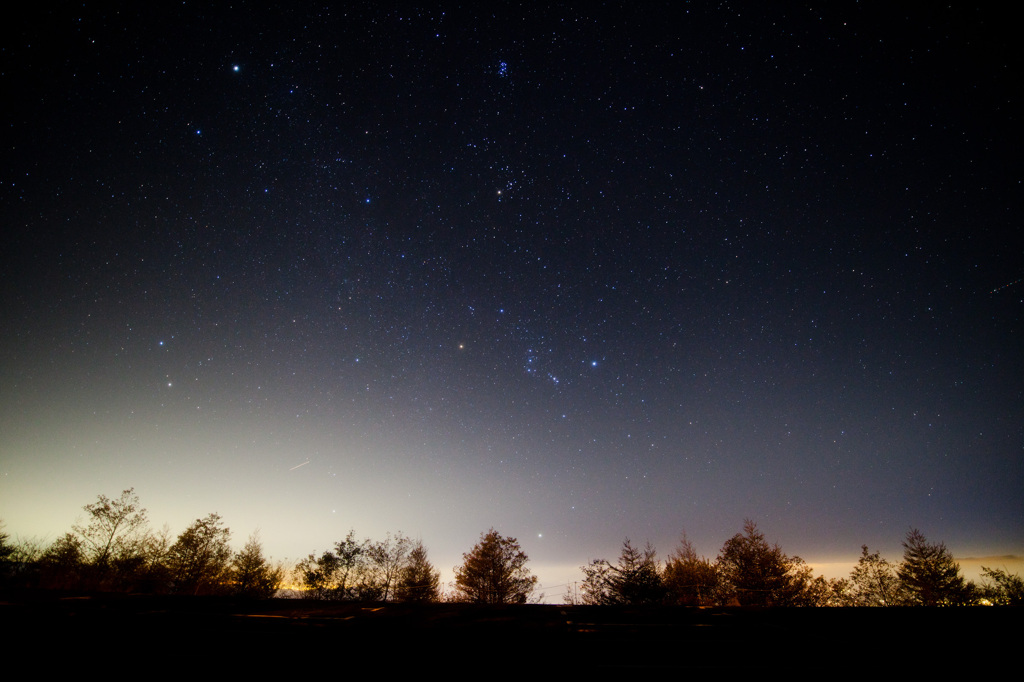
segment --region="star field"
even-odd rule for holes
[[[258,526],[270,554],[295,558],[325,548],[349,531],[376,536],[399,530],[423,539],[439,567],[452,566],[489,526],[521,539],[545,584],[630,538],[650,538],[665,555],[683,531],[709,556],[750,517],[787,551],[807,558],[856,557],[862,543],[894,553],[911,525],[960,552],[1019,554],[1024,537],[1022,310],[1020,68],[1010,49],[1008,18],[993,8],[791,4],[781,8],[735,3],[407,9],[352,3],[338,9],[284,6],[238,9],[169,4],[147,7],[41,9],[4,32],[0,79],[6,92],[0,194],[4,219],[0,366],[0,514],[11,531],[56,537],[96,495],[134,486],[153,516],[180,531],[191,519],[217,510],[240,539]]]

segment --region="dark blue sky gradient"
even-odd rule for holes
[[[1021,74],[1006,15],[992,8],[839,2],[820,6],[739,2],[523,8],[501,2],[482,8],[218,8],[168,3],[46,8],[6,27],[0,55],[3,231],[0,360],[0,515],[12,533],[57,537],[96,495],[134,486],[156,522],[179,532],[193,519],[217,510],[241,541],[256,527],[277,558],[322,551],[349,531],[376,538],[397,529],[421,538],[445,570],[491,526],[522,541],[546,584],[596,556],[614,556],[623,538],[651,539],[665,555],[683,531],[710,557],[750,517],[785,550],[812,560],[855,558],[864,542],[894,558],[911,525],[963,555],[1021,554],[1024,535],[1022,424]]]

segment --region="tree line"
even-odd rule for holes
[[[321,555],[311,554],[290,569],[266,558],[259,537],[254,533],[239,552],[231,551],[231,531],[216,512],[196,520],[174,539],[166,528],[158,533],[149,529],[147,512],[132,488],[115,500],[99,494],[97,502],[83,506],[87,520],[47,545],[32,540],[13,542],[0,524],[0,583],[11,586],[56,589],[203,595],[232,595],[250,598],[269,598],[278,592],[289,573],[301,597],[322,600],[350,600],[436,602],[442,599],[482,603],[525,603],[538,580],[525,567],[528,558],[514,538],[505,538],[492,529],[457,568],[453,591],[443,596],[440,585],[440,572],[429,562],[424,544],[398,533],[381,540],[358,539],[353,531]]]
[[[599,558],[580,568],[585,579],[565,597],[569,603],[600,605],[615,604],[667,604],[697,606],[750,606],[773,607],[810,606],[942,606],[984,603],[1021,606],[1024,602],[1024,579],[1001,569],[982,568],[985,580],[980,586],[965,580],[956,561],[943,543],[930,543],[918,529],[909,530],[903,542],[903,560],[895,565],[863,546],[861,555],[849,578],[829,579],[816,575],[800,557],[786,555],[778,544],[770,545],[753,521],[747,520],[742,531],[726,541],[715,560],[698,555],[686,537],[662,565],[650,543],[640,550],[626,538],[616,564]]]
[[[380,540],[358,539],[353,531],[322,554],[310,554],[290,569],[265,557],[258,535],[253,533],[239,552],[230,548],[230,531],[216,512],[196,520],[177,536],[149,530],[147,513],[131,488],[115,500],[100,494],[96,502],[83,506],[87,519],[48,545],[30,541],[13,542],[0,525],[0,577],[8,585],[54,588],[202,595],[223,594],[264,599],[275,595],[289,575],[298,595],[309,599],[423,602],[453,601],[486,604],[522,604],[536,599],[537,579],[526,566],[529,560],[516,539],[489,529],[454,569],[455,579],[447,593],[440,588],[440,572],[430,563],[424,544],[396,532]],[[663,563],[650,543],[641,549],[626,539],[616,562],[596,558],[580,568],[584,579],[565,596],[568,603],[592,605],[664,604],[690,606],[881,606],[995,604],[1024,605],[1024,580],[1004,570],[983,568],[984,581],[979,585],[966,580],[945,544],[929,542],[919,530],[910,529],[903,542],[904,554],[901,562],[892,563],[865,547],[849,578],[829,579],[816,575],[800,557],[786,555],[778,544],[771,545],[753,521],[746,520],[743,531],[728,539],[714,560],[698,555],[686,536]]]
[[[32,541],[11,542],[8,534],[0,529],[0,574],[8,585],[75,590],[122,591],[196,595],[227,594],[251,598],[268,598],[276,593],[285,577],[286,569],[265,557],[258,534],[251,535],[242,549],[236,552],[230,546],[231,532],[216,512],[197,519],[175,538],[166,527],[158,533],[149,529],[148,516],[133,489],[127,489],[115,500],[100,494],[95,503],[85,505],[86,519],[48,545]]]
[[[421,602],[449,601],[488,604],[525,604],[534,592],[537,580],[525,566],[528,558],[516,539],[502,536],[492,529],[482,535],[479,543],[463,556],[463,563],[455,568],[455,578],[452,591],[443,595],[440,586],[440,574],[427,559],[426,550],[421,542],[414,542],[401,534],[389,535],[384,541],[357,540],[353,532],[318,557],[313,553],[298,563],[294,573],[305,597],[326,600],[371,600]]]
[[[389,533],[384,540],[374,541],[367,539],[359,541],[352,530],[345,538],[336,543],[333,550],[324,551],[319,557],[312,553],[296,565],[294,573],[305,597],[322,600],[358,600],[431,602],[440,600],[440,574],[428,560],[425,546],[399,533],[393,536]]]

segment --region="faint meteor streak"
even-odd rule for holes
[[[289,469],[289,471],[294,471],[294,470],[306,465],[307,464],[311,462],[307,459],[306,461]]]
[[[1024,277],[1019,279],[1015,280],[991,290],[989,294],[994,294],[1006,288],[1017,284],[1024,281]]]

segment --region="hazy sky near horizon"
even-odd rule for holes
[[[3,231],[0,360],[0,515],[11,533],[56,538],[97,498],[134,486],[156,527],[166,522],[174,533],[213,510],[224,516],[238,546],[257,527],[271,555],[294,558],[327,549],[352,528],[364,538],[399,531],[423,539],[439,568],[448,569],[491,527],[518,538],[537,565],[572,566],[617,554],[623,538],[654,541],[664,557],[683,532],[709,557],[751,517],[774,543],[809,560],[855,559],[864,543],[894,559],[910,526],[962,555],[1024,554],[1024,398],[1022,394],[1021,75],[1006,15],[991,7],[841,2],[826,5],[674,2],[537,7],[350,3],[328,9],[305,3],[235,8],[173,3],[41,7],[6,26],[0,55]]]

